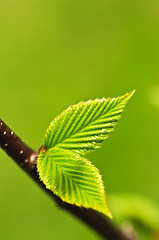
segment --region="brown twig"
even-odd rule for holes
[[[98,212],[91,209],[82,208],[63,202],[60,198],[53,194],[50,190],[46,189],[44,184],[40,180],[37,172],[36,165],[37,153],[30,148],[0,119],[0,147],[28,174],[32,177],[37,184],[40,185],[43,190],[49,194],[51,198],[55,200],[59,206],[71,213],[91,227],[97,232],[105,239],[114,240],[136,240],[128,236],[113,224],[113,222],[107,218],[102,214],[98,213]]]

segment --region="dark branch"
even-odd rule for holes
[[[21,168],[26,169],[34,168],[37,156],[37,153],[35,152],[24,143],[8,126],[0,119],[0,147],[17,163]]]
[[[18,137],[16,135],[1,119],[0,122],[0,146],[18,165],[26,172],[31,176],[38,185],[40,185],[43,190],[49,194],[51,198],[55,200],[59,206],[68,211],[77,217],[90,226],[100,234],[104,239],[115,240],[136,240],[130,236],[126,236],[123,232],[114,225],[112,221],[107,218],[102,214],[98,213],[98,212],[91,209],[82,208],[76,207],[78,206],[68,204],[64,202],[58,197],[51,192],[50,190],[46,189],[44,184],[40,180],[37,172],[36,165],[37,153],[30,148]]]

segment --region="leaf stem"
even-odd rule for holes
[[[40,180],[37,172],[36,165],[37,153],[25,144],[7,125],[0,119],[0,147],[28,174],[29,174],[32,179],[39,185],[40,185],[43,190],[49,194],[51,198],[55,200],[59,206],[71,213],[91,227],[105,239],[112,240],[135,240],[134,236],[128,236],[113,224],[113,222],[103,215],[98,212],[91,209],[82,208],[63,202],[60,198],[53,194],[50,190],[46,189],[44,184]]]

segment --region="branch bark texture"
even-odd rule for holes
[[[78,218],[91,227],[105,239],[112,240],[135,240],[134,237],[127,235],[114,225],[113,222],[103,215],[96,211],[91,209],[82,208],[63,202],[60,198],[53,194],[50,190],[46,189],[45,185],[39,180],[39,178],[36,167],[37,152],[36,152],[26,145],[8,126],[0,119],[0,146],[18,165],[48,194],[54,200],[55,200],[58,205],[59,206],[71,213]]]

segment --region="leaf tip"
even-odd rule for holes
[[[106,203],[105,210],[103,212],[105,215],[111,219],[113,219],[113,217]]]
[[[113,219],[113,217],[110,211],[109,212],[107,215],[110,219]]]
[[[136,90],[137,89],[135,89],[131,91],[126,94],[125,96],[129,98],[126,99],[129,100],[134,94]]]
[[[131,98],[134,94],[136,90],[136,89],[133,90],[120,97],[117,98],[121,99],[121,101],[124,107]]]

